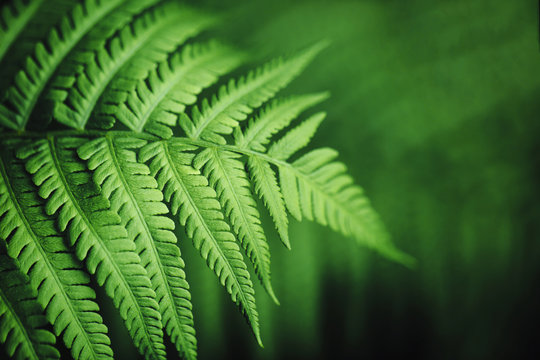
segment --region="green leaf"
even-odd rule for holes
[[[72,65],[64,68],[63,74],[55,78],[49,97],[55,102],[54,115],[58,121],[73,128],[84,129],[92,116],[92,127],[109,127],[113,125],[118,111],[116,104],[125,100],[131,90],[137,83],[137,79],[145,77],[157,61],[166,61],[168,53],[174,50],[188,38],[195,35],[211,23],[213,19],[189,8],[181,6],[177,3],[168,1],[149,8],[134,18],[128,26],[123,26],[109,36],[90,44],[73,55],[71,60]]]
[[[206,178],[191,166],[194,156],[192,152],[196,148],[180,143],[174,138],[167,141],[158,141],[150,143],[142,149],[139,155],[139,160],[148,164],[167,200],[170,204],[171,212],[179,217],[179,222],[185,226],[188,235],[193,241],[195,247],[206,261],[208,266],[218,277],[222,285],[226,287],[234,302],[238,304],[249,322],[258,341],[261,345],[258,315],[255,302],[253,286],[240,250],[228,225],[224,220],[223,213],[215,191],[209,186]]]
[[[280,186],[281,184],[282,193],[286,207],[293,217],[300,221],[302,220],[302,211],[300,207],[299,196],[299,192],[294,172],[287,166],[280,166],[279,169]]]
[[[39,302],[46,311],[47,318],[52,325],[57,336],[62,336],[67,348],[80,359],[97,359],[112,358],[113,354],[111,349],[106,327],[99,313],[95,292],[90,287],[90,280],[81,263],[76,259],[72,250],[67,247],[55,228],[53,219],[42,212],[44,204],[24,167],[24,163],[12,156],[13,148],[21,147],[21,141],[10,144],[4,144],[8,149],[3,152],[0,161],[1,178],[0,183],[0,238],[6,242],[9,255],[19,261],[22,271],[29,276],[32,289],[37,292]]]
[[[257,157],[249,156],[248,159],[248,166],[251,179],[254,184],[256,192],[263,201],[273,219],[276,228],[284,245],[289,249],[291,248],[288,232],[288,219],[282,193],[277,181],[276,174],[269,164]]]
[[[16,74],[12,85],[8,88],[0,105],[0,125],[16,130],[24,130],[32,111],[48,81],[69,51],[77,44],[88,31],[115,9],[122,4],[123,0],[110,0],[106,1],[90,0],[85,0],[81,3],[77,3],[69,14],[65,15],[58,26],[51,29],[46,41],[36,43],[34,53],[27,57],[22,70]]]
[[[34,360],[53,359],[60,359],[60,354],[55,347],[55,336],[46,328],[47,322],[37,301],[36,294],[29,285],[28,277],[21,273],[15,261],[7,256],[3,248],[0,253],[0,342],[4,343],[9,357],[15,359],[30,359]]]
[[[186,116],[180,124],[190,139],[202,139],[219,144],[224,144],[226,141],[222,135],[230,134],[240,121],[245,120],[250,113],[296,77],[326,44],[320,43],[287,60],[277,59],[249,73],[246,77],[242,77],[237,80],[230,80],[228,84],[221,87],[217,95],[213,97],[211,101],[203,100],[201,109],[196,105],[192,111],[191,121]]]
[[[0,123],[2,134],[0,157],[0,242],[5,242],[7,254],[13,258],[29,292],[14,307],[19,291],[0,287],[0,340],[8,340],[4,347],[11,355],[37,357],[40,348],[48,349],[43,357],[57,356],[50,333],[42,339],[31,334],[43,330],[44,321],[25,323],[24,315],[40,310],[75,359],[100,359],[114,356],[89,276],[110,296],[125,324],[135,346],[148,359],[166,359],[165,331],[182,357],[196,359],[197,353],[191,299],[171,212],[178,220],[204,260],[247,319],[260,345],[261,339],[253,285],[243,251],[265,289],[277,303],[271,286],[270,252],[254,193],[263,201],[285,246],[290,248],[287,209],[294,217],[312,219],[408,265],[412,260],[394,248],[375,211],[330,149],[306,149],[325,115],[320,112],[297,124],[292,124],[300,114],[328,97],[327,92],[272,100],[276,94],[296,77],[325,45],[318,44],[290,58],[275,60],[224,85],[211,86],[224,74],[230,73],[245,56],[215,41],[190,40],[215,22],[215,18],[172,0],[9,0],[0,7]],[[354,91],[339,97],[357,101]],[[37,301],[38,307],[24,308],[30,302]],[[336,73],[325,72],[327,80]],[[182,129],[186,137],[176,137]]]
[[[329,93],[321,93],[317,94],[296,96],[280,100],[276,100],[262,110],[258,116],[254,119],[250,119],[243,134],[238,127],[234,131],[236,145],[242,148],[252,149],[258,151],[266,151],[265,147],[270,140],[271,136],[290,125],[291,122],[302,112],[328,98]]]
[[[150,170],[146,165],[137,162],[136,151],[147,143],[146,141],[135,138],[115,138],[107,136],[89,142],[80,147],[78,152],[82,159],[88,160],[88,167],[94,171],[94,179],[101,188],[103,195],[111,201],[111,208],[119,214],[130,238],[135,240],[136,249],[150,279],[158,300],[163,323],[167,332],[181,355],[187,359],[196,359],[196,343],[189,289],[185,276],[183,262],[174,232],[174,222],[167,217],[168,209],[162,201],[163,197],[155,179],[150,176]]]
[[[285,160],[301,149],[308,145],[311,139],[314,135],[320,124],[327,115],[324,113],[317,113],[298,126],[288,132],[280,139],[272,144],[268,151],[268,155],[273,158],[280,160]]]
[[[413,258],[396,249],[378,216],[373,210],[362,189],[354,184],[353,180],[346,172],[346,166],[342,163],[333,161],[337,156],[337,151],[326,148],[322,148],[311,151],[291,164],[278,164],[286,203],[290,211],[300,217],[300,213],[306,217],[343,234],[354,238],[362,245],[372,248],[387,257],[408,266],[413,266],[415,262]]]
[[[0,11],[0,21],[3,25],[0,28],[0,61],[2,61],[7,52],[16,40],[22,31],[36,12],[44,0],[14,0],[3,5]]]
[[[161,62],[130,89],[126,87],[122,88],[128,93],[126,98],[119,98],[117,103],[109,98],[109,108],[112,116],[132,130],[138,132],[146,131],[167,138],[172,136],[171,127],[176,125],[178,116],[183,113],[186,105],[193,104],[197,99],[196,95],[217,80],[219,76],[232,70],[240,61],[238,54],[227,47],[216,42],[212,42],[208,44],[189,44],[184,47],[181,52],[173,52],[168,58]]]
[[[99,285],[104,286],[107,293],[113,300],[126,324],[132,338],[141,353],[152,359],[164,359],[166,355],[164,343],[161,319],[155,293],[152,289],[150,280],[137,255],[134,242],[127,237],[126,229],[122,226],[120,217],[110,210],[110,204],[101,194],[87,170],[76,154],[76,149],[86,142],[82,138],[59,138],[49,137],[20,150],[19,157],[26,160],[26,168],[33,176],[33,181],[39,188],[39,195],[48,201],[45,208],[48,215],[56,214],[58,226],[62,231],[67,231],[71,245],[75,247],[77,257],[85,261],[89,272],[95,275]]]
[[[211,186],[216,190],[221,205],[228,217],[233,229],[246,253],[254,267],[255,271],[266,290],[275,303],[279,304],[271,286],[270,254],[268,244],[260,220],[260,215],[250,189],[250,183],[244,168],[244,164],[238,159],[240,155],[229,151],[219,150],[214,147],[202,151],[194,160],[195,169],[202,169]]]

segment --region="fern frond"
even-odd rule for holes
[[[26,159],[26,169],[33,177],[34,182],[39,188],[39,193],[47,202],[45,208],[48,215],[56,214],[60,231],[68,230],[70,244],[75,247],[77,257],[85,262],[90,273],[95,275],[99,285],[103,286],[119,310],[134,341],[141,353],[152,359],[165,359],[165,354],[161,318],[155,294],[145,270],[141,265],[133,241],[128,239],[126,229],[121,226],[121,220],[118,215],[111,211],[109,202],[103,197],[91,178],[84,163],[78,157],[75,150],[87,141],[80,138],[59,138],[49,137],[20,150],[18,154],[20,158]]]
[[[24,68],[16,74],[12,85],[6,90],[5,97],[0,105],[0,125],[16,130],[24,130],[32,111],[48,81],[60,63],[68,53],[95,24],[99,22],[115,9],[122,4],[123,0],[109,0],[105,1],[91,0],[85,0],[81,3],[77,3],[69,14],[64,16],[58,26],[51,29],[46,41],[37,43],[33,54],[27,57]]]
[[[178,116],[183,113],[186,105],[192,104],[197,100],[196,96],[204,89],[216,81],[219,76],[232,70],[240,61],[240,57],[228,47],[222,45],[216,42],[206,44],[187,45],[181,52],[174,52],[166,60],[161,62],[146,76],[135,84],[134,88],[130,89],[126,99],[117,103],[113,100],[108,99],[110,116],[114,117],[132,130],[138,132],[146,131],[164,138],[172,137],[171,127],[176,125]]]
[[[304,95],[291,97],[287,99],[274,101],[260,112],[261,113],[254,119],[249,119],[246,129],[242,132],[238,126],[234,132],[236,145],[242,148],[251,149],[258,151],[265,151],[270,138],[281,130],[287,127],[300,113],[313,106],[327,99],[329,95],[328,93],[320,93],[316,94]]]
[[[327,93],[308,95],[293,97],[284,101],[276,101],[263,110],[256,120],[250,120],[244,133],[238,127],[234,130],[236,146],[242,149],[266,152],[265,146],[270,140],[271,136],[286,127],[305,109],[329,97]],[[282,241],[286,247],[290,250],[290,242],[288,238],[288,222],[283,197],[274,172],[268,163],[254,156],[248,158],[248,167],[258,195],[264,202],[270,213]],[[307,144],[326,114],[320,113],[313,116],[296,128],[290,131],[278,141],[273,143],[267,155],[279,160],[288,158],[287,154],[293,153]],[[294,215],[298,215],[297,211]]]
[[[317,222],[347,236],[353,237],[361,244],[372,248],[387,257],[408,266],[414,265],[414,259],[395,248],[377,214],[372,208],[360,187],[354,184],[353,179],[347,174],[345,164],[333,160],[337,157],[337,152],[330,149],[320,149],[312,151],[291,163],[285,161],[308,144],[320,123],[325,117],[325,113],[318,113],[286,133],[282,138],[272,144],[266,153],[228,145],[228,149],[247,155],[250,162],[258,161],[273,165],[278,168],[282,195],[288,210],[296,219],[300,220],[304,217]],[[277,198],[279,187],[266,186],[267,191]]]
[[[19,360],[30,360],[59,359],[60,355],[55,346],[55,337],[46,327],[47,321],[42,314],[42,310],[36,299],[36,294],[31,288],[27,277],[21,273],[15,261],[7,256],[3,248],[0,253],[0,342],[4,343],[9,357]]]
[[[124,88],[126,82],[131,85],[135,80],[145,76],[157,61],[165,60],[168,52],[173,50],[188,38],[196,34],[213,21],[211,17],[199,13],[189,8],[180,6],[175,2],[168,1],[149,8],[135,17],[130,25],[122,27],[109,37],[90,44],[72,57],[73,66],[66,68],[62,76],[56,78],[48,97],[55,102],[54,115],[58,121],[73,128],[84,129],[90,117],[93,116],[94,127],[109,127],[114,124],[115,102],[125,98],[128,93]]]
[[[216,148],[209,148],[198,154],[194,160],[195,169],[203,169],[203,173],[209,181],[210,185],[216,190],[220,203],[228,217],[234,231],[242,245],[264,287],[275,303],[279,303],[273,291],[271,283],[270,260],[270,254],[267,242],[260,220],[260,215],[250,189],[250,184],[242,162],[238,159],[240,155],[227,151],[221,151]]]
[[[202,258],[242,312],[261,346],[258,312],[246,256],[267,292],[277,304],[271,285],[270,252],[255,196],[262,200],[284,245],[290,249],[288,212],[298,219],[312,219],[408,265],[412,260],[394,248],[375,211],[332,150],[324,148],[297,155],[308,144],[326,114],[318,113],[297,125],[292,124],[301,113],[329,97],[326,92],[272,100],[276,93],[292,81],[325,45],[321,43],[289,58],[272,61],[219,87],[217,93],[202,100],[200,93],[239,65],[245,55],[215,41],[200,43],[190,40],[215,22],[215,17],[169,0],[6,0],[0,8],[0,198],[0,338],[11,357],[27,358],[59,358],[53,344],[60,337],[74,358],[85,360],[113,358],[111,344],[90,282],[94,279],[112,300],[139,352],[147,359],[163,360],[167,357],[164,334],[168,334],[181,357],[196,359],[197,351],[190,294],[172,215],[176,216]],[[12,262],[4,262],[2,243]],[[48,320],[55,335],[44,330]],[[181,128],[186,136],[177,137]]]
[[[96,295],[89,285],[90,279],[70,249],[65,246],[64,239],[57,234],[53,220],[45,215],[42,210],[44,204],[37,194],[37,190],[25,170],[22,162],[11,155],[15,144],[4,144],[9,150],[3,152],[0,162],[0,238],[6,242],[9,255],[19,261],[22,271],[30,277],[30,284],[37,293],[39,302],[46,311],[47,318],[52,325],[57,336],[62,336],[67,348],[71,350],[72,354],[82,359],[96,359],[113,358],[106,327],[98,313],[99,308],[95,301]]]
[[[329,226],[333,230],[354,238],[361,244],[369,247],[394,260],[409,266],[414,265],[414,260],[409,256],[396,249],[392,243],[378,216],[373,210],[362,189],[354,183],[352,178],[346,174],[346,167],[343,163],[334,161],[337,156],[337,151],[326,148],[311,151],[290,164],[276,162],[279,169],[284,198],[289,210],[299,218],[303,215],[310,220],[314,220],[325,226]]]
[[[268,151],[268,155],[273,158],[281,160],[285,160],[287,159],[299,150],[307,146],[317,130],[320,124],[326,116],[326,114],[322,112],[314,115],[293,129],[289,131],[280,139],[272,144]]]
[[[187,117],[182,117],[180,124],[190,139],[201,139],[224,145],[226,141],[223,135],[231,134],[234,128],[243,120],[257,107],[270,98],[299,74],[325,45],[318,44],[285,61],[280,59],[269,63],[249,73],[246,77],[242,77],[236,81],[232,79],[227,85],[220,88],[217,96],[213,97],[211,101],[203,100],[201,109],[196,105],[192,110],[192,121]]]
[[[13,1],[2,6],[0,10],[0,61],[3,59],[6,53],[30,20],[44,0],[13,0]]]
[[[162,201],[163,197],[154,178],[150,176],[150,170],[146,165],[137,162],[135,151],[145,145],[146,141],[134,138],[115,138],[108,136],[88,142],[80,147],[78,152],[82,159],[88,160],[89,168],[94,171],[94,179],[101,188],[103,195],[111,201],[111,208],[119,214],[130,238],[135,239],[136,248],[142,263],[150,279],[158,301],[164,327],[179,351],[187,359],[196,359],[196,344],[191,302],[188,283],[185,278],[184,265],[174,232],[174,222],[167,217],[168,209]]]
[[[254,184],[255,189],[260,198],[262,199],[270,214],[277,230],[284,245],[289,249],[291,248],[288,232],[288,220],[284,200],[274,171],[269,164],[257,157],[248,157],[248,166],[251,179]]]
[[[206,261],[208,266],[218,277],[222,285],[226,287],[232,298],[239,306],[247,318],[258,341],[261,345],[258,315],[255,302],[253,286],[240,250],[228,225],[224,220],[221,207],[215,191],[209,186],[206,178],[197,170],[192,167],[194,147],[183,144],[174,137],[167,141],[158,141],[150,143],[140,150],[139,161],[149,164],[150,169],[166,199],[170,204],[171,212],[179,217],[179,222],[186,227],[187,234],[193,241],[195,247]]]

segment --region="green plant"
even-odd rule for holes
[[[261,344],[253,286],[241,247],[265,289],[277,304],[271,285],[269,251],[254,193],[262,199],[285,246],[289,247],[287,210],[297,219],[307,218],[328,226],[406,265],[413,260],[393,247],[381,223],[359,187],[354,185],[334,150],[323,148],[297,155],[308,143],[326,114],[318,112],[296,126],[291,124],[302,112],[327,98],[325,93],[269,100],[305,68],[324,45],[319,44],[285,60],[275,60],[223,86],[208,100],[198,100],[198,95],[240,64],[245,56],[215,41],[202,43],[189,40],[213,23],[212,17],[172,1],[140,0],[28,1],[14,0],[2,8],[0,40],[2,90],[0,122],[3,128],[0,164],[0,236],[5,246],[1,260],[1,336],[9,355],[19,358],[59,358],[53,346],[55,338],[45,325],[45,317],[76,359],[111,358],[113,354],[90,281],[91,275],[113,300],[138,350],[148,359],[165,359],[164,335],[169,336],[181,356],[192,359],[197,355],[190,296],[177,239],[184,239],[168,212],[174,216],[244,315]],[[268,102],[255,117],[255,109]]]

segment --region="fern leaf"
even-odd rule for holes
[[[299,198],[299,193],[294,172],[287,166],[280,166],[279,169],[280,186],[281,186],[283,196],[286,207],[293,217],[299,221],[303,220],[302,219],[302,211],[300,207]]]
[[[196,342],[194,334],[192,308],[188,284],[185,278],[184,265],[179,249],[176,245],[177,239],[173,232],[175,223],[167,217],[168,209],[162,201],[163,197],[154,178],[150,176],[150,171],[146,165],[137,162],[135,151],[142,147],[147,142],[134,138],[121,138],[113,139],[111,135],[88,142],[77,150],[82,159],[88,160],[89,168],[94,171],[94,179],[101,188],[105,197],[111,200],[111,208],[119,213],[130,237],[134,239],[138,253],[150,279],[158,300],[164,326],[180,354],[189,359],[196,359]]]
[[[64,239],[58,235],[54,225],[54,221],[42,212],[43,202],[39,197],[35,187],[24,168],[24,164],[5,151],[0,160],[0,171],[1,175],[0,186],[0,237],[6,241],[8,253],[19,261],[22,271],[29,275],[32,288],[37,292],[39,302],[46,311],[47,318],[54,328],[56,335],[61,336],[73,355],[83,359],[94,359],[113,358],[106,327],[98,312],[99,308],[95,301],[96,295],[89,285],[90,280],[80,263],[74,258],[74,253],[64,245]]]
[[[178,115],[183,113],[186,105],[192,104],[197,100],[196,95],[206,87],[216,81],[219,76],[230,71],[238,65],[240,59],[236,52],[227,47],[215,42],[208,44],[187,45],[181,52],[175,52],[167,59],[156,66],[145,78],[139,81],[122,103],[116,103],[109,101],[112,115],[132,130],[138,132],[146,131],[165,138],[172,137],[171,127],[176,125]]]
[[[242,148],[251,149],[258,151],[265,151],[265,145],[269,142],[272,135],[285,128],[302,112],[308,108],[313,106],[328,98],[328,93],[315,94],[292,97],[281,101],[273,101],[270,105],[263,109],[256,119],[250,119],[244,132],[242,133],[239,128],[235,128],[235,141],[236,145]]]
[[[199,102],[199,94],[238,65],[244,56],[217,42],[184,44],[214,22],[214,18],[171,0],[11,0],[0,5],[0,84],[0,128],[16,131],[2,134],[0,158],[0,341],[4,342],[9,356],[21,358],[59,358],[53,344],[61,337],[74,358],[85,360],[113,358],[110,342],[90,281],[91,275],[112,299],[138,351],[148,359],[166,360],[165,331],[182,357],[196,360],[197,350],[190,294],[174,224],[168,212],[177,217],[200,254],[242,312],[262,347],[253,285],[242,250],[269,295],[278,303],[271,287],[270,252],[254,193],[262,200],[284,245],[290,249],[287,210],[297,219],[306,218],[325,225],[409,266],[414,261],[396,249],[359,186],[355,185],[334,150],[325,148],[295,155],[309,143],[326,114],[320,112],[291,127],[298,115],[327,98],[326,92],[274,100],[255,115],[251,115],[297,76],[325,45],[318,44],[290,58],[275,60],[218,88],[217,94]],[[177,123],[187,136],[175,138]],[[48,131],[44,134],[26,132],[26,128]],[[51,324],[54,335],[46,330],[46,320]],[[239,124],[249,118],[243,130]],[[277,142],[271,139],[283,131]]]
[[[60,355],[55,346],[55,337],[50,331],[46,329],[47,321],[42,314],[42,310],[37,301],[36,294],[31,288],[27,277],[21,273],[16,263],[4,253],[5,249],[1,249],[0,255],[0,342],[5,343],[8,357],[19,360],[28,359],[34,360],[51,359],[59,359]]]
[[[127,94],[122,87],[128,78],[138,78],[146,75],[148,65],[154,66],[154,62],[166,59],[166,54],[208,25],[213,19],[170,1],[151,7],[137,16],[129,26],[122,27],[108,38],[87,46],[81,54],[73,57],[74,69],[66,69],[62,77],[57,77],[53,84],[49,97],[55,102],[54,115],[59,122],[74,128],[83,130],[92,114],[96,127],[111,127],[115,120],[111,115],[117,110],[114,106],[115,101],[124,98]]]
[[[278,184],[275,172],[267,162],[263,161],[257,157],[248,157],[248,164],[250,175],[255,187],[256,192],[263,201],[269,212],[274,222],[276,228],[284,245],[289,249],[291,248],[288,232],[288,219],[284,202],[281,190]]]
[[[230,134],[240,121],[244,120],[254,109],[270,98],[278,91],[285,86],[304,69],[313,58],[325,45],[318,44],[295,56],[285,61],[279,60],[271,62],[236,81],[232,80],[227,85],[220,88],[217,97],[213,97],[211,101],[203,100],[201,109],[195,105],[192,112],[192,121],[186,117],[182,118],[180,124],[190,139],[201,139],[220,144],[226,143],[223,135]]]
[[[21,32],[43,2],[43,0],[30,0],[26,1],[22,0],[14,0],[2,6],[0,10],[0,22],[2,25],[0,28],[0,60],[2,60],[8,50],[15,41]]]
[[[58,224],[61,231],[68,230],[70,244],[75,247],[77,258],[85,260],[89,272],[95,275],[98,283],[103,286],[118,308],[135,343],[142,354],[151,359],[165,359],[161,318],[158,305],[148,277],[135,250],[135,244],[127,238],[127,233],[118,215],[111,211],[109,202],[102,196],[87,170],[85,165],[81,163],[75,151],[86,140],[78,138],[59,138],[49,137],[19,151],[19,158],[27,159],[26,168],[33,177],[34,182],[39,188],[39,193],[47,202],[45,209],[48,214],[57,214]]]
[[[267,163],[268,167],[272,164],[278,168],[282,195],[287,209],[299,221],[303,217],[329,227],[343,235],[355,238],[358,243],[372,248],[388,258],[411,267],[416,263],[413,258],[397,249],[393,244],[377,214],[372,208],[360,187],[355,185],[351,177],[347,175],[345,165],[334,160],[338,153],[333,150],[324,148],[310,152],[291,163],[284,161],[307,143],[325,114],[321,113],[315,115],[285,135],[272,152],[277,158],[270,154],[271,147],[267,153],[241,148],[235,145],[216,145],[205,141],[185,139],[173,139],[179,143],[188,144],[213,149],[221,147],[229,151],[248,156],[248,166],[253,167],[256,161]],[[255,184],[261,193],[263,185],[269,197],[278,197],[279,187],[270,185]],[[273,179],[269,171],[266,179]]]
[[[209,268],[215,272],[222,285],[226,287],[234,302],[238,304],[250,324],[258,342],[262,345],[252,282],[239,248],[229,227],[223,218],[222,210],[214,190],[209,186],[206,178],[197,170],[192,167],[194,147],[183,144],[173,138],[169,140],[150,143],[139,152],[139,160],[148,164],[151,170],[171,207],[172,214],[178,215],[180,223],[186,227],[187,234],[193,241],[195,247],[206,261]]]
[[[293,129],[288,132],[280,139],[272,144],[268,151],[268,155],[273,158],[281,160],[285,160],[301,149],[308,145],[319,126],[326,116],[326,114],[321,112],[314,115]]]
[[[5,98],[0,105],[0,125],[19,131],[24,129],[29,119],[30,115],[44,88],[57,67],[68,53],[93,26],[100,21],[121,4],[124,0],[110,0],[106,1],[90,0],[85,0],[81,3],[76,4],[70,14],[63,17],[59,25],[51,30],[45,43],[38,41],[32,56],[27,57],[23,70],[19,71],[15,76],[13,84],[6,91]]]
[[[337,151],[323,147],[310,152],[290,164],[278,162],[277,165],[279,169],[284,198],[289,210],[298,217],[302,215],[347,236],[353,237],[361,244],[372,248],[389,258],[410,266],[414,265],[414,260],[409,256],[396,249],[390,240],[378,216],[372,209],[361,188],[354,184],[353,180],[346,172],[346,166],[342,163],[333,161],[337,156]]]
[[[217,192],[218,198],[229,219],[233,229],[254,267],[255,271],[268,293],[275,302],[279,303],[274,293],[271,285],[270,262],[270,254],[266,238],[260,222],[260,216],[250,188],[250,184],[242,162],[238,159],[241,155],[228,151],[223,151],[213,147],[202,151],[194,160],[195,169],[202,169],[210,184]]]

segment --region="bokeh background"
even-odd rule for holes
[[[257,296],[265,348],[259,349],[243,318],[187,241],[183,247],[191,283],[201,359],[540,359],[540,225],[539,189],[540,179],[540,57],[538,35],[538,1],[445,0],[441,1],[408,0],[320,1],[198,0],[192,4],[222,15],[224,20],[209,34],[247,51],[255,64],[279,54],[289,54],[324,38],[333,42],[284,93],[304,93],[329,90],[333,96],[315,110],[327,110],[329,114],[313,144],[336,147],[353,175],[364,188],[400,248],[418,258],[418,269],[410,270],[393,263],[318,225],[293,222],[291,226],[292,252],[282,248],[270,222],[265,220],[272,252],[274,287],[282,305],[274,305],[259,286]],[[133,360],[137,356],[119,324],[112,333],[115,352]]]

